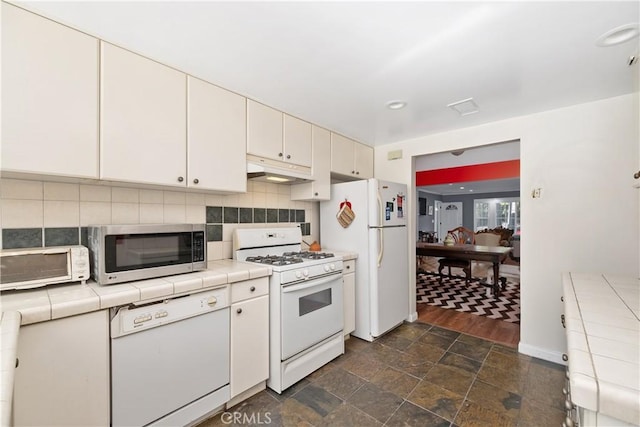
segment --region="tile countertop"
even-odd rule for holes
[[[565,321],[567,340],[570,385],[572,401],[579,406],[636,425],[640,425],[640,282],[638,278],[629,278],[610,275],[568,273],[563,275],[563,286]]]
[[[358,257],[358,253],[356,252],[343,251],[335,250],[335,251],[330,249],[322,248],[321,252],[329,252],[343,257],[343,261],[347,261],[357,259]]]
[[[208,270],[146,280],[106,286],[101,286],[92,281],[82,284],[73,284],[55,285],[44,288],[3,292],[0,296],[0,301],[2,312],[18,311],[22,316],[21,325],[25,325],[99,310],[135,302],[154,299],[209,288],[218,285],[237,282],[270,275],[272,269],[267,266],[231,260],[209,261]]]
[[[0,295],[0,306],[2,311],[0,321],[0,414],[0,426],[10,425],[14,372],[17,353],[17,346],[20,326],[81,314],[135,302],[153,299],[200,290],[205,290],[215,286],[233,283],[271,275],[271,267],[231,260],[209,261],[207,270],[203,271],[134,282],[105,286],[101,286],[91,280],[86,284],[63,284],[29,290],[6,291]]]

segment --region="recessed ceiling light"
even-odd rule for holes
[[[407,104],[405,101],[401,101],[397,100],[395,101],[391,101],[386,104],[388,109],[397,110],[404,108]]]
[[[606,32],[596,40],[596,45],[602,47],[612,46],[626,42],[640,36],[640,28],[638,23],[630,23],[615,28]]]
[[[479,110],[478,106],[475,101],[471,97],[466,99],[462,100],[446,105],[450,108],[457,112],[462,116],[465,116],[471,114],[477,113]]]

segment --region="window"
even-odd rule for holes
[[[520,198],[497,198],[495,199],[478,199],[474,200],[474,230],[477,231],[488,228],[502,227],[514,230],[514,234],[520,234]]]

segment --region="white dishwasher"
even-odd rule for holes
[[[225,286],[212,290],[141,305],[129,305],[114,309],[111,324],[111,426],[165,426],[188,425],[221,408],[229,399],[229,361],[230,339],[229,288]]]

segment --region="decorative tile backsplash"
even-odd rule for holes
[[[87,226],[93,224],[196,223],[207,223],[208,255],[209,260],[232,258],[232,231],[240,227],[265,227],[300,226],[306,241],[318,240],[319,207],[317,202],[290,201],[290,186],[249,181],[247,193],[227,195],[188,192],[184,190],[161,190],[110,185],[94,185],[2,178],[0,182],[0,210],[1,248],[10,248],[86,244],[87,238]]]
[[[208,242],[217,241],[223,241],[223,237],[222,228],[224,224],[259,224],[267,227],[277,223],[285,223],[289,225],[292,223],[299,223],[303,237],[310,235],[310,223],[305,223],[306,213],[304,209],[278,209],[234,207],[212,206],[206,206],[207,235]],[[271,210],[272,214],[268,215]]]

